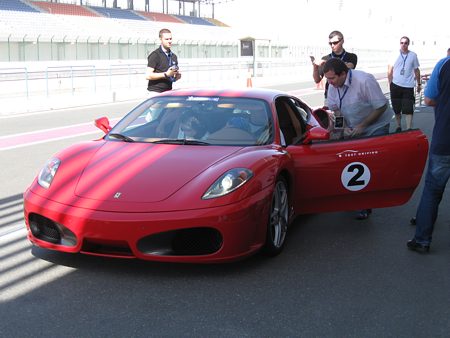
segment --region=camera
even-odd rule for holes
[[[178,71],[179,68],[178,65],[175,64],[170,67],[173,71]]]
[[[344,128],[344,117],[342,116],[337,116],[335,117],[334,128],[336,129],[340,129]]]

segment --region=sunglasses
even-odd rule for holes
[[[341,38],[340,40],[334,41],[329,42],[329,45],[331,46],[334,45],[332,46],[339,44],[342,40]]]
[[[399,43],[403,45],[408,45],[409,43],[405,41]]]

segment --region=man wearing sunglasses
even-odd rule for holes
[[[415,98],[414,89],[417,82],[417,92],[421,92],[421,80],[419,67],[420,65],[418,59],[417,54],[409,50],[410,39],[404,35],[400,40],[400,50],[391,58],[393,62],[388,65],[388,71],[387,75],[390,89],[391,101],[395,114],[397,125],[396,132],[400,132],[402,130],[401,123],[401,117],[403,113],[405,116],[406,128],[411,130],[412,126]]]
[[[339,31],[332,31],[329,35],[329,44],[331,48],[331,53],[324,56],[319,60],[315,60],[313,56],[311,59],[313,66],[313,79],[317,85],[324,77],[323,66],[327,60],[333,58],[337,58],[341,60],[346,64],[349,69],[355,69],[357,62],[357,55],[353,53],[347,52],[343,47],[344,42],[344,38],[343,34]],[[327,81],[325,87],[325,102],[327,98],[327,93],[329,85]]]

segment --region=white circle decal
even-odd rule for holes
[[[345,167],[342,172],[341,177],[341,181],[343,185],[347,190],[354,191],[358,191],[364,189],[368,184],[370,180],[370,171],[368,167],[364,163],[358,162],[352,162]]]

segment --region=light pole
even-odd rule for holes
[[[40,33],[37,37],[36,45],[37,49],[37,60],[40,61],[39,45],[39,39],[41,35]]]

